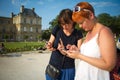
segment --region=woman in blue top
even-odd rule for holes
[[[81,31],[76,29],[75,28],[75,24],[72,20],[72,10],[68,9],[63,9],[60,13],[58,17],[58,22],[59,26],[55,26],[53,30],[50,38],[48,42],[47,49],[51,50],[52,52],[49,63],[50,64],[54,66],[59,69],[61,69],[62,72],[57,79],[58,80],[74,80],[75,72],[75,64],[74,59],[70,58],[66,56],[65,56],[64,61],[62,66],[62,64],[63,56],[65,55],[67,55],[61,50],[66,49],[68,49],[69,45],[67,48],[68,43],[70,45],[77,45],[75,46],[80,45],[77,47],[80,47],[82,41],[81,38],[83,37]],[[46,80],[55,80],[53,79],[47,74],[46,75]],[[62,43],[62,45],[59,44],[61,39]]]

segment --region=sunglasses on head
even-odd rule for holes
[[[73,12],[80,12],[82,10],[86,11],[90,11],[90,10],[83,8],[78,7],[80,6],[75,6],[73,10]]]

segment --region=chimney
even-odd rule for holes
[[[12,17],[14,17],[14,13],[12,11],[11,16]]]
[[[20,9],[21,14],[24,10],[24,5],[22,5]]]
[[[33,13],[35,9],[36,8],[32,8]]]

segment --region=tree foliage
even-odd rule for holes
[[[56,24],[57,26],[58,24],[58,16],[57,14],[56,18],[49,22],[50,25],[49,29],[52,30]]]
[[[105,25],[110,27],[112,25],[113,21],[112,17],[108,14],[107,13],[103,13],[99,15],[98,14],[98,18],[97,16],[99,22]]]
[[[42,33],[42,37],[41,35],[42,39],[43,40],[48,40],[50,36],[51,32],[51,30],[44,30]]]
[[[108,27],[114,32],[112,33],[118,34],[116,35],[120,34],[120,15],[116,16],[110,16],[110,14],[104,13],[100,14],[97,16],[98,21]]]

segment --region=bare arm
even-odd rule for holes
[[[51,34],[49,41],[47,43],[46,48],[51,51],[52,51],[56,50],[52,47],[55,39],[54,35]]]
[[[51,42],[53,45],[53,43],[55,39],[54,35],[51,34],[51,35],[48,42]]]
[[[97,67],[98,65],[98,67],[109,71],[115,66],[116,60],[116,45],[113,34],[112,33],[108,28],[106,28],[102,30],[100,35],[99,38],[99,43],[101,55],[100,63],[99,66],[96,61],[97,66],[96,64]]]

